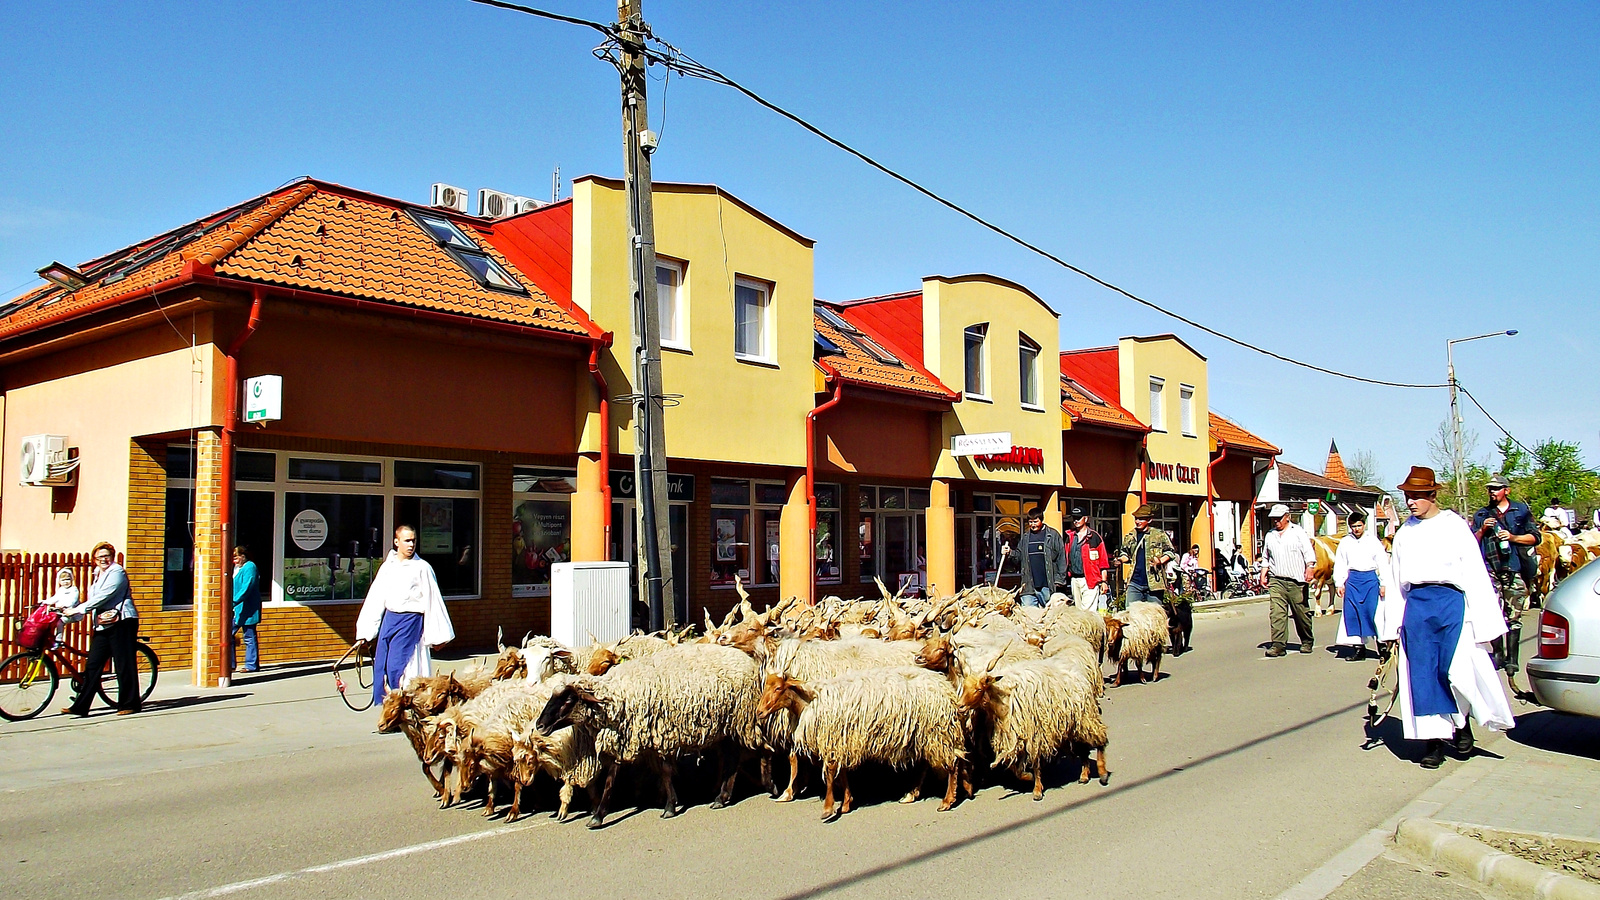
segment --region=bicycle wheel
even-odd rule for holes
[[[1391,713],[1398,696],[1398,666],[1396,649],[1389,652],[1387,656],[1381,660],[1369,683],[1370,696],[1367,711],[1367,721],[1370,726],[1376,727]]]
[[[11,722],[32,718],[47,707],[54,696],[59,683],[59,674],[52,660],[40,653],[23,651],[12,655],[0,663],[0,715]]]
[[[139,692],[139,701],[142,705],[152,692],[158,675],[159,661],[153,650],[146,644],[140,643],[135,646],[135,657],[137,665]],[[97,694],[109,706],[116,707],[117,678],[114,660],[110,660],[103,671]]]

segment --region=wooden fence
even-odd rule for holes
[[[82,593],[87,590],[93,570],[93,564],[89,553],[63,554],[25,554],[7,554],[0,558],[0,638],[8,644],[7,652],[16,649],[22,621],[37,605],[55,592],[57,575],[63,569],[71,571],[74,583]],[[91,633],[91,623],[86,619],[66,626],[65,642],[80,650],[87,651]],[[118,553],[117,564],[123,564],[123,556]]]

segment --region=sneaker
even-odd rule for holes
[[[1427,751],[1419,762],[1422,767],[1428,769],[1436,769],[1442,766],[1445,756],[1445,742],[1440,740],[1429,740],[1427,747]]]
[[[1269,658],[1279,658],[1286,656],[1286,649],[1284,644],[1278,643],[1273,643],[1265,652],[1265,656]]]

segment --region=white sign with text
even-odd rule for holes
[[[1012,449],[1012,434],[1008,432],[986,433],[954,435],[951,440],[951,451],[954,456],[965,456],[1006,453]]]

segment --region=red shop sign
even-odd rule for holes
[[[974,457],[980,462],[987,466],[1002,465],[1043,468],[1044,464],[1044,454],[1042,448],[1012,446],[1011,450],[1005,453],[997,454],[981,454]]]

